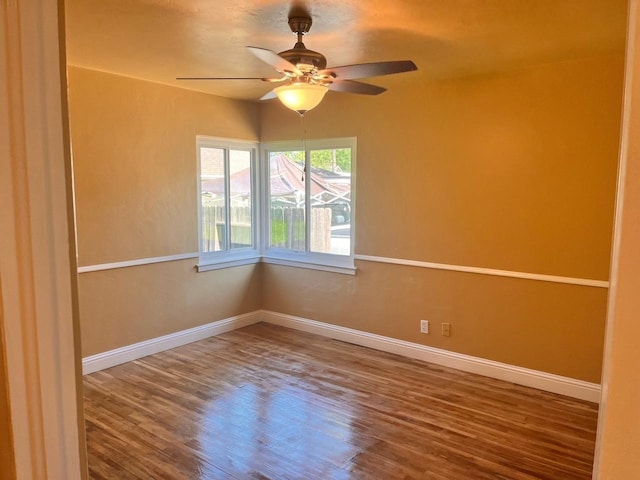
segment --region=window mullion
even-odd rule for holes
[[[305,147],[304,151],[305,163],[304,174],[305,182],[305,252],[308,253],[311,249],[310,241],[311,231],[311,163],[309,150]]]
[[[225,250],[230,251],[231,249],[231,215],[230,182],[230,150],[226,148],[224,150],[224,166],[225,188],[225,246],[226,246]]]
[[[261,232],[261,217],[260,210],[262,201],[260,195],[259,172],[257,154],[258,156],[258,152],[255,148],[251,150],[250,170],[251,196],[250,195],[251,207],[252,237],[252,248],[263,250],[260,244]]]
[[[197,171],[198,175],[197,188],[198,212],[198,250],[201,255],[204,250],[203,230],[204,208],[202,198],[202,147],[198,142],[196,143],[197,149]]]
[[[262,215],[260,224],[262,235],[260,242],[260,251],[263,256],[271,246],[271,225],[272,221],[271,214],[271,199],[270,170],[269,151],[261,147],[258,161],[259,167],[259,183],[261,187],[259,194],[261,199],[259,208]]]

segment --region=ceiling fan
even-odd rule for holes
[[[249,77],[178,77],[177,80],[258,80],[275,83],[283,82],[285,84],[267,93],[259,100],[266,100],[278,97],[284,105],[302,115],[319,104],[328,90],[354,94],[377,95],[384,92],[385,88],[355,80],[365,78],[417,70],[416,64],[409,60],[366,63],[327,68],[327,60],[321,53],[307,49],[302,40],[303,36],[309,32],[313,20],[307,15],[290,17],[288,23],[292,32],[297,35],[297,41],[293,48],[279,53],[263,48],[251,46],[246,47],[261,60],[274,67],[280,76],[273,78]]]

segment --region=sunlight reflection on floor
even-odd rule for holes
[[[359,452],[354,445],[349,419],[352,414],[342,408],[339,414],[328,407],[318,407],[321,398],[299,386],[284,385],[278,391],[264,390],[253,384],[246,384],[210,402],[199,438],[199,450],[209,459],[214,459],[217,466],[232,474],[245,474],[253,473],[271,477],[294,476],[302,470],[319,478],[349,478],[348,471],[339,469]],[[204,469],[202,478],[215,478],[218,473]],[[286,465],[274,463],[272,459],[287,459]],[[257,465],[261,465],[261,472],[250,472]]]

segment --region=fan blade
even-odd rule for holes
[[[368,63],[334,67],[319,71],[317,75],[329,75],[337,78],[346,80],[364,78],[405,72],[417,70],[417,66],[410,60],[405,60],[401,61],[395,61]]]
[[[248,46],[247,48],[261,60],[270,65],[280,72],[289,72],[298,75],[302,75],[302,72],[294,65],[287,60],[270,50],[258,47]]]
[[[281,81],[280,77],[277,79],[273,79],[258,77],[177,77],[176,80],[259,80],[269,82]],[[286,77],[282,79],[283,81]]]
[[[332,84],[328,85],[328,88],[333,91],[348,93],[352,93],[370,95],[377,95],[386,91],[386,88],[385,88],[370,84],[348,80],[342,80],[336,79]]]
[[[259,99],[259,100],[263,101],[264,100],[268,100],[273,99],[278,97],[274,91],[275,90],[271,90]]]

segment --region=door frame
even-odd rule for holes
[[[0,320],[6,364],[6,375],[15,473],[17,479],[86,479],[84,428],[82,408],[75,246],[66,90],[63,1],[53,0],[29,1],[0,1],[0,51],[7,54],[0,56],[0,220]]]

